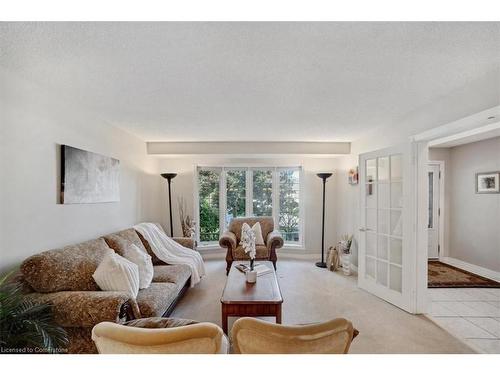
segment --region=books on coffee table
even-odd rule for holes
[[[257,273],[257,277],[272,272],[272,269],[267,266],[263,264],[255,263],[254,266],[254,271],[258,272]],[[239,264],[235,266],[235,267],[239,270],[244,273],[248,271],[250,271],[250,269],[249,265],[245,264]]]

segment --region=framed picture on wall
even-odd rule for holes
[[[500,172],[486,172],[476,173],[476,194],[500,193]]]

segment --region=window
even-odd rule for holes
[[[273,178],[273,171],[269,170],[252,170],[253,184],[253,216],[272,216],[272,196],[273,188],[272,190]]]
[[[300,179],[298,170],[283,170],[279,172],[279,194],[280,200],[279,225],[279,229],[283,236],[285,242],[299,242],[300,234],[300,208]]]
[[[226,170],[226,209],[225,222],[226,228],[232,218],[246,216],[246,170]]]
[[[302,212],[300,203],[301,191],[301,167],[285,168],[267,167],[263,168],[241,167],[197,167],[198,189],[197,204],[198,229],[197,234],[201,246],[217,245],[220,234],[227,228],[232,218],[247,216],[273,216],[276,226],[280,230],[287,245],[302,245]]]
[[[217,241],[220,233],[219,216],[219,188],[220,172],[209,170],[201,170],[198,172],[199,190],[199,240],[202,242],[210,242]]]

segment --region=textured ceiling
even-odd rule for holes
[[[0,65],[79,102],[98,113],[107,122],[130,131],[147,141],[352,141],[368,129],[394,122],[408,113],[496,69],[500,63],[500,23],[0,23]]]

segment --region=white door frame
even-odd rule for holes
[[[439,207],[438,205],[439,213],[438,219],[439,231],[438,241],[439,251],[439,259],[448,254],[443,254],[445,247],[444,248],[445,235],[444,237],[445,229],[444,225],[445,209],[444,201],[445,199],[445,194],[444,190],[445,186],[445,162],[442,160],[435,160],[437,161],[430,160],[428,165],[439,165]]]
[[[441,142],[468,138],[491,132],[500,129],[500,105],[494,107],[477,113],[447,124],[434,128],[411,137],[413,145],[413,155],[416,161],[413,167],[416,178],[416,192],[415,196],[416,206],[417,233],[416,238],[416,253],[417,257],[416,266],[416,313],[427,313],[429,309],[429,303],[427,283],[428,246],[427,242],[427,215],[428,193],[427,171],[429,147],[437,145]]]

